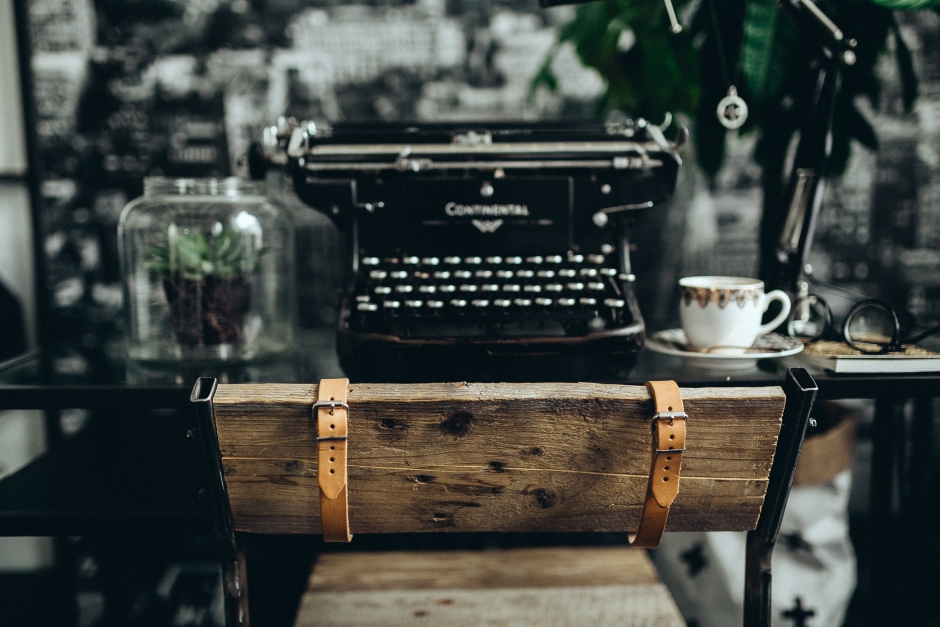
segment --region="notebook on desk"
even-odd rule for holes
[[[660,205],[671,197],[676,183],[681,142],[667,141],[660,128],[640,121],[616,125],[504,125],[338,126],[327,130],[302,122],[268,140],[283,149],[297,196],[330,217],[351,240],[350,279],[340,314],[338,348],[343,367],[353,372],[361,365],[390,359],[451,360],[500,355],[633,355],[644,346],[644,322],[634,296],[628,229],[642,211]]]

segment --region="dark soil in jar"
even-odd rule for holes
[[[206,346],[235,343],[241,339],[246,315],[250,307],[251,286],[242,273],[225,278],[209,276],[197,280],[176,275],[163,281],[164,288],[170,307],[172,326],[177,342],[185,347]]]

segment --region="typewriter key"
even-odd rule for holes
[[[532,300],[519,298],[513,301],[514,304],[518,306],[525,307],[529,306],[532,304]]]
[[[421,260],[422,265],[426,265],[435,266],[439,265],[439,259],[436,257],[426,257]]]
[[[408,272],[403,270],[401,271],[393,271],[388,275],[393,279],[400,280],[408,278]]]
[[[551,306],[553,301],[551,299],[547,298],[536,298],[535,301],[536,304],[542,306]]]
[[[613,277],[617,275],[617,270],[612,268],[604,268],[600,270],[600,272],[603,276]]]
[[[381,294],[386,295],[391,293],[392,292],[392,288],[388,286],[378,286],[373,290],[377,294]]]
[[[512,278],[514,275],[513,271],[507,270],[500,270],[496,272],[496,276],[500,278],[509,279],[507,278]]]
[[[371,303],[365,302],[361,302],[357,304],[357,309],[360,311],[370,312],[374,312],[378,310],[378,305]]]
[[[466,257],[464,260],[465,264],[478,265],[482,263],[482,259],[480,257],[472,256],[470,257]]]
[[[615,299],[611,298],[609,299],[605,299],[604,304],[607,306],[614,308],[621,308],[625,306],[625,301],[620,299]]]
[[[590,277],[595,277],[598,273],[597,269],[593,268],[583,268],[579,271],[581,276]]]
[[[461,261],[460,257],[453,256],[449,256],[444,258],[444,262],[451,265],[456,265],[461,263]]]
[[[588,306],[595,306],[597,301],[593,298],[580,298],[579,301],[581,305]]]
[[[406,256],[402,259],[404,263],[410,265],[417,265],[420,261],[418,257],[416,256]]]
[[[368,295],[357,295],[356,297],[356,301],[361,303],[362,302],[369,302],[370,300],[370,296]]]
[[[486,258],[486,262],[489,264],[497,265],[502,263],[502,257],[498,256],[492,256]]]
[[[504,259],[505,263],[515,265],[521,264],[523,261],[521,257],[515,256],[513,257],[508,257]]]
[[[487,292],[495,292],[499,291],[499,285],[495,284],[485,284],[481,286],[481,290]]]
[[[451,293],[456,291],[456,287],[453,285],[442,285],[438,287],[439,291],[447,293]]]
[[[574,263],[578,264],[583,263],[584,259],[584,256],[579,254],[569,254],[568,261]]]
[[[364,257],[361,261],[362,264],[372,266],[379,265],[380,259],[376,257]]]
[[[595,291],[605,291],[605,284],[601,282],[588,282],[588,288]]]
[[[579,282],[574,282],[576,283],[568,283],[566,287],[567,287],[568,290],[575,291],[580,291],[584,289],[584,284]]]
[[[394,265],[399,263],[399,259],[397,258],[386,258],[382,260],[384,264]]]
[[[560,298],[556,300],[558,305],[564,307],[569,307],[574,306],[576,302],[575,299],[569,298]]]
[[[414,274],[414,278],[420,279],[427,280],[431,278],[431,277],[430,273],[418,271],[417,270]]]
[[[548,263],[559,264],[563,262],[563,257],[559,255],[551,255],[553,256],[549,256],[545,257],[545,261]]]
[[[388,300],[384,302],[384,307],[387,309],[396,309],[400,308],[401,304],[399,301]]]
[[[526,263],[537,265],[543,263],[543,257],[539,256],[534,256],[526,258]]]
[[[523,289],[527,292],[531,292],[536,293],[541,292],[541,288],[542,289],[540,285],[525,285]]]
[[[385,279],[388,275],[386,271],[380,270],[372,270],[369,274],[371,279],[380,280]]]
[[[505,284],[507,285],[503,285],[503,291],[512,292],[518,292],[521,290],[521,286],[516,284]]]
[[[419,286],[419,291],[423,293],[435,293],[437,289],[436,286],[432,285],[423,285]]]
[[[437,279],[446,280],[450,278],[451,274],[449,271],[437,271],[432,275]]]
[[[554,278],[556,273],[552,270],[541,270],[537,272],[537,276],[541,278]]]
[[[498,307],[508,307],[512,304],[510,300],[506,299],[497,299],[493,301],[493,304]]]
[[[474,274],[476,277],[481,278],[490,278],[493,276],[493,272],[489,270],[477,270]]]
[[[488,300],[484,300],[480,299],[482,300],[473,300],[471,304],[476,307],[480,308],[484,308],[489,306],[489,302]]]
[[[631,274],[620,273],[619,278],[621,281],[630,282],[634,282],[635,280],[635,275]]]
[[[459,299],[455,299],[450,301],[450,304],[455,307],[461,308],[466,306],[467,302],[466,300]]]
[[[563,290],[563,286],[560,284],[546,284],[544,287],[545,291],[555,292],[559,292]]]
[[[396,291],[402,293],[410,293],[414,290],[413,285],[409,284],[404,284],[402,285],[397,285],[395,288]]]
[[[428,308],[432,308],[437,309],[441,308],[445,305],[443,301],[434,300],[430,300],[426,303]]]
[[[517,277],[522,278],[531,278],[534,276],[534,272],[532,270],[528,270],[522,269],[524,270],[518,270],[516,273]]]
[[[463,284],[458,288],[463,292],[475,292],[478,290],[478,286],[473,284]]]
[[[472,277],[472,272],[465,270],[458,270],[453,273],[455,278],[462,279],[468,279]]]
[[[414,308],[418,308],[422,307],[423,303],[423,301],[417,300],[406,300],[405,303],[408,307]]]
[[[572,278],[576,276],[577,272],[573,269],[560,269],[557,274],[561,277]]]
[[[605,255],[593,254],[588,256],[588,261],[595,264],[599,265],[603,264],[605,260]]]

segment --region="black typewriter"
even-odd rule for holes
[[[309,122],[269,128],[266,143],[281,150],[273,159],[284,162],[300,199],[329,216],[351,241],[351,277],[341,311],[338,334],[338,354],[347,372],[362,373],[379,364],[474,364],[493,358],[565,356],[632,356],[644,346],[644,323],[633,293],[628,230],[639,213],[669,199],[675,187],[685,129],[676,142],[666,140],[660,127],[641,121],[619,125],[471,124],[405,126],[345,125],[324,129]]]

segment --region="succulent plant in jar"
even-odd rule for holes
[[[263,249],[254,250],[242,240],[239,231],[218,224],[213,233],[201,233],[172,224],[167,227],[165,240],[153,245],[146,267],[159,275],[170,309],[173,330],[178,343],[187,346],[208,346],[236,342],[241,339],[246,315],[250,308],[252,289],[252,275],[257,273]]]

